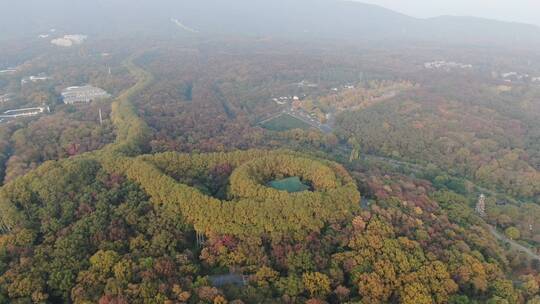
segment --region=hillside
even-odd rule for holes
[[[60,0],[46,1],[27,0],[14,3],[0,4],[0,25],[3,29],[0,39],[14,36],[35,35],[53,28],[66,33],[79,32],[102,36],[114,36],[119,34],[138,35],[143,34],[168,36],[178,33],[193,35],[212,35],[217,34],[259,36],[296,39],[334,39],[361,42],[371,41],[468,43],[480,44],[485,43],[504,45],[513,44],[527,46],[540,44],[540,29],[534,26],[473,18],[457,17],[444,17],[429,19],[416,19],[381,7],[356,2],[329,0],[309,0],[279,1],[260,0],[250,1],[244,0],[224,1],[204,0],[135,2],[123,0],[85,2]],[[32,3],[33,11],[26,10],[26,3]],[[171,18],[177,19],[183,26],[171,22]],[[19,18],[14,16],[24,16],[27,18]]]
[[[357,171],[354,179],[342,165],[298,152],[250,150],[228,153],[192,154],[166,153],[128,157],[141,152],[148,143],[146,123],[133,110],[132,103],[144,87],[152,84],[153,75],[134,64],[134,55],[125,65],[139,82],[114,101],[112,117],[118,134],[116,142],[101,150],[62,160],[49,162],[0,188],[0,214],[2,233],[0,237],[0,303],[276,303],[341,303],[349,301],[371,303],[471,303],[475,300],[522,302],[539,293],[535,275],[521,276],[523,287],[514,285],[510,277],[511,267],[527,268],[519,256],[505,255],[502,247],[487,232],[481,221],[468,206],[466,198],[448,191],[435,191],[428,182],[395,175],[381,177],[375,169],[369,173],[369,191],[375,193],[369,207],[358,208],[359,196],[355,182],[367,178]],[[313,191],[289,193],[264,186],[269,179],[294,175],[311,184]],[[228,270],[235,270],[245,274],[238,286],[216,284],[214,279]]]

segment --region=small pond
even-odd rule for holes
[[[310,189],[310,186],[307,185],[302,182],[299,177],[289,177],[284,179],[274,180],[269,182],[268,185],[269,186],[275,189],[289,192],[290,193],[305,191]]]

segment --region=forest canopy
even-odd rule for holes
[[[533,204],[538,188],[537,86],[508,84],[509,89],[497,89],[497,79],[482,75],[486,70],[446,71],[424,71],[423,62],[439,56],[455,56],[463,62],[471,54],[438,49],[339,49],[335,45],[306,48],[305,44],[266,40],[150,41],[155,48],[140,50],[140,41],[103,42],[98,49],[89,38],[88,44],[74,52],[65,49],[70,71],[49,86],[26,87],[22,95],[2,106],[8,107],[46,88],[51,96],[73,78],[95,82],[115,95],[109,112],[109,100],[77,106],[60,105],[60,100],[49,99],[53,113],[12,123],[0,135],[0,161],[6,162],[8,181],[0,190],[0,303],[97,303],[101,304],[198,303],[405,303],[410,304],[539,303],[540,264],[534,258],[538,253],[538,205]],[[279,96],[299,97],[293,108],[315,119],[324,118],[330,127],[325,132],[293,123],[283,129],[267,130],[262,122],[291,108]],[[67,64],[59,65],[64,57],[58,52],[53,61],[44,45],[43,53],[17,73],[40,72],[29,67],[55,65],[49,74],[59,78]],[[289,192],[270,186],[271,181],[295,180],[303,191]],[[0,83],[0,89],[18,90],[20,81],[14,76]],[[474,210],[481,190],[486,194],[485,216]],[[506,196],[532,202],[520,206]],[[521,58],[504,56],[504,60],[515,62]],[[271,122],[285,127],[281,118]],[[515,244],[531,249],[523,253]],[[85,61],[78,70],[75,62]],[[103,113],[103,125],[97,115]]]
[[[173,153],[166,153],[140,157],[126,165],[127,176],[141,184],[142,188],[159,204],[163,204],[181,214],[201,232],[217,232],[238,235],[255,235],[268,234],[281,237],[286,234],[304,235],[312,231],[318,231],[326,224],[347,218],[359,207],[360,196],[355,183],[345,169],[336,163],[311,158],[288,151],[272,151],[250,150],[227,153],[220,153],[193,155]],[[298,176],[312,184],[314,191],[291,193],[274,189],[266,185],[268,181],[278,176]],[[215,190],[203,192],[217,193],[220,186],[225,188],[225,201],[203,193],[202,188]],[[200,179],[204,176],[217,177],[206,181]],[[179,178],[180,182],[173,178]]]

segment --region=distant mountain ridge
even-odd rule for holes
[[[426,19],[413,18],[375,5],[349,1],[327,0],[161,0],[154,1],[146,0],[97,0],[93,1],[73,0],[23,0],[0,4],[0,39],[5,37],[35,34],[53,27],[67,31],[106,35],[129,34],[171,34],[182,30],[180,26],[171,23],[171,19],[179,19],[186,28],[196,29],[202,35],[222,34],[233,35],[268,36],[290,38],[325,39],[338,39],[354,41],[416,41],[458,43],[470,43],[519,44],[525,46],[540,46],[540,27],[525,24],[504,22],[470,17],[452,17],[448,16]]]

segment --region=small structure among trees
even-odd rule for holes
[[[486,198],[484,194],[481,194],[476,205],[475,211],[482,217],[484,217],[486,216],[485,207],[485,198]]]

